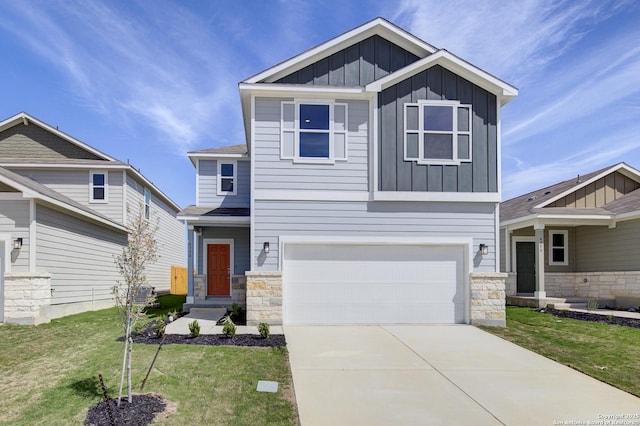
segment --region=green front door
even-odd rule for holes
[[[517,293],[531,294],[535,292],[536,279],[535,272],[535,242],[516,242],[516,258],[517,280]]]

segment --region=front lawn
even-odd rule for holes
[[[90,407],[101,401],[102,392],[99,387],[98,374],[102,374],[109,390],[109,396],[117,396],[123,343],[116,340],[124,334],[117,322],[115,308],[61,318],[37,327],[3,325],[0,331],[0,424],[23,425],[57,425],[82,424]],[[144,393],[158,393],[175,404],[175,413],[158,423],[168,425],[263,425],[267,424],[288,425],[298,424],[287,349],[280,349],[248,347],[219,347],[188,345],[164,345],[145,387]],[[137,392],[157,349],[155,345],[134,344],[133,357],[133,390]],[[278,393],[260,393],[255,390],[259,379],[279,382]],[[152,315],[164,315],[168,308],[155,310]],[[175,303],[175,298],[165,300]]]
[[[557,317],[529,308],[507,306],[507,327],[482,327],[482,329],[544,356],[566,365],[634,395],[640,396],[640,350],[640,329]]]

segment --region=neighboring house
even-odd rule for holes
[[[249,78],[239,84],[247,144],[190,152],[189,156],[196,168],[196,203],[178,215],[187,222],[189,245],[195,244],[195,258],[188,258],[188,268],[198,274],[189,285],[188,307],[236,301],[246,305],[248,322],[299,324],[358,323],[457,323],[504,324],[504,275],[498,272],[497,249],[500,190],[500,108],[518,94],[514,87],[450,53],[430,45],[380,17]]]
[[[149,281],[159,291],[168,291],[170,287],[170,266],[184,264],[184,225],[175,218],[180,208],[134,168],[107,155],[25,113],[21,113],[0,122],[0,268],[0,322],[35,324],[69,314],[114,305],[112,288],[120,277],[113,259],[127,243],[127,225],[134,214],[141,214],[160,225],[157,234],[160,258],[156,264],[147,269]]]
[[[597,299],[603,304],[638,307],[640,303],[640,216],[640,171],[621,163],[538,190],[504,202],[500,206],[501,254],[501,270],[509,273],[506,290],[508,296],[533,296],[534,305],[543,307],[554,298],[572,298]],[[527,297],[517,298],[511,297],[509,302],[527,304]]]

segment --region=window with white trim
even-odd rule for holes
[[[564,230],[565,231],[549,231],[549,265],[568,265],[568,231]]]
[[[315,162],[330,163],[347,160],[347,115],[348,111],[347,104],[341,103],[296,100],[292,102],[281,102],[281,159],[291,159],[295,162]]]
[[[144,216],[146,220],[149,220],[150,218],[151,195],[149,190],[146,187],[144,190]]]
[[[217,195],[237,195],[237,162],[233,161],[222,161],[218,160],[217,165]]]
[[[471,130],[472,122],[471,105],[464,105],[456,101],[420,101],[416,103],[408,103],[404,105],[404,161],[415,161],[419,164],[458,164],[471,161],[472,147],[472,139]]]
[[[90,202],[95,203],[106,203],[108,200],[107,195],[107,172],[90,172],[90,183],[89,187],[90,197]]]

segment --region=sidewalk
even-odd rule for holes
[[[602,309],[592,310],[583,309],[569,308],[568,310],[570,311],[601,315],[606,316],[622,317],[623,318],[637,319],[640,320],[640,312],[633,312],[613,310]]]

